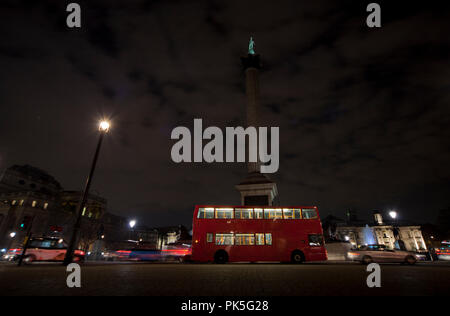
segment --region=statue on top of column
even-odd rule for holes
[[[252,36],[251,38],[250,36],[250,39],[248,47],[248,54],[255,55],[254,46],[255,48],[255,43]]]

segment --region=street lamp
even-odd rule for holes
[[[130,220],[129,223],[129,225],[131,229],[130,236],[131,234],[130,239],[131,241],[133,238],[134,232],[134,228],[136,224],[136,220]]]
[[[101,121],[99,125],[99,130],[104,132],[108,132],[110,127],[110,123],[107,121]]]
[[[404,250],[404,244],[401,238],[397,221],[398,214],[396,211],[392,210],[388,213],[391,218],[392,218],[393,222],[393,229],[394,237],[397,241],[395,242],[397,245],[399,249]]]
[[[397,212],[395,211],[390,211],[389,214],[390,217],[395,220],[397,217]]]
[[[8,235],[10,236],[10,241],[8,245],[7,251],[9,251],[10,247],[11,248],[13,241],[14,237],[16,236],[16,232],[12,232]]]
[[[91,183],[97,162],[102,142],[105,134],[109,131],[110,125],[109,121],[103,120],[99,123],[99,138],[94,156],[89,174],[87,178],[85,186],[83,192],[82,197],[78,205],[76,215],[77,216],[76,220],[70,241],[66,253],[64,261],[64,265],[70,264],[73,260],[74,251],[78,236],[78,232],[81,226],[82,212],[86,203],[88,196]]]

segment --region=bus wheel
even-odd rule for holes
[[[219,264],[223,264],[227,262],[228,260],[228,255],[226,251],[224,250],[219,250],[215,253],[214,258],[214,262]]]
[[[291,262],[297,264],[299,264],[303,262],[304,260],[304,255],[301,251],[297,250],[296,250],[292,252],[291,257]]]

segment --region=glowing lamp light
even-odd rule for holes
[[[390,210],[389,215],[392,219],[396,219],[397,215],[397,212],[393,211],[391,211]]]
[[[130,228],[134,228],[134,227],[136,224],[136,220],[131,220],[129,223]]]
[[[106,121],[101,121],[99,125],[99,130],[103,132],[108,132],[110,127],[110,123]]]
[[[346,236],[344,237],[345,241],[349,241],[350,239],[350,237],[348,236]]]
[[[12,232],[8,235],[12,238],[14,238],[16,235],[16,233],[14,232]]]

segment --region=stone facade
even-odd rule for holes
[[[33,236],[54,236],[69,240],[74,226],[76,209],[81,195],[81,191],[63,191],[62,187],[54,178],[44,171],[28,165],[21,166],[15,165],[5,170],[0,179],[0,248],[13,247],[21,247],[29,230]],[[79,248],[88,249],[103,234],[107,203],[106,199],[94,194],[89,194],[88,200],[85,209],[83,210],[82,227],[79,240]],[[114,227],[115,232],[120,228]]]
[[[401,222],[384,222],[381,212],[374,212],[374,222],[359,221],[354,218],[347,221],[336,218],[325,218],[323,221],[325,234],[328,239],[346,241],[351,243],[355,247],[368,244],[377,244],[384,245],[391,249],[403,249],[409,251],[426,251],[427,247],[421,231],[421,226],[413,224]]]

